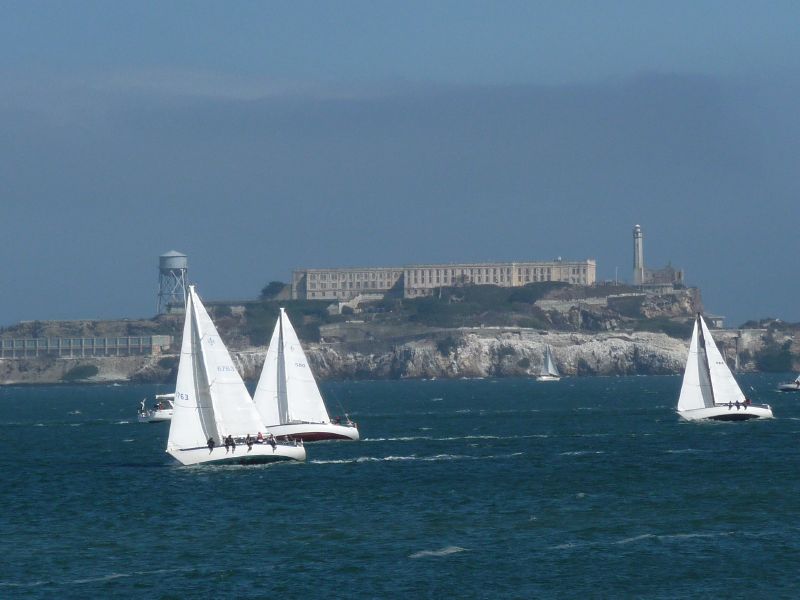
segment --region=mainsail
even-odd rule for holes
[[[171,423],[168,444],[168,450],[204,447],[209,437],[219,443],[224,436],[242,437],[256,434],[262,427],[260,417],[232,360],[212,321],[192,286],[190,286],[187,301],[180,360],[176,386],[174,414]]]
[[[281,308],[279,318],[274,329],[260,379],[253,400],[266,426],[301,422],[314,423],[326,423],[330,420],[323,400],[305,354],[296,333],[283,308]]]

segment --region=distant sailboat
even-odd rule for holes
[[[204,463],[261,463],[285,460],[305,460],[306,452],[302,446],[279,444],[256,443],[256,435],[264,429],[259,414],[221,338],[195,291],[194,286],[190,286],[186,304],[186,312],[174,403],[174,413],[171,421],[166,451],[184,465]],[[237,443],[231,448],[223,447],[226,437]]]
[[[359,440],[359,430],[345,415],[345,423],[331,422],[328,413],[305,354],[296,333],[283,308],[281,308],[271,339],[260,378],[253,399],[267,431],[280,439],[299,439],[306,441],[335,440]]]
[[[545,353],[540,374],[536,379],[538,381],[560,381],[561,376],[554,362],[550,345],[545,345]]]
[[[784,392],[800,392],[800,375],[792,382],[784,383],[779,385],[778,390]]]
[[[752,405],[744,395],[719,351],[702,317],[698,314],[695,321],[677,409],[678,414],[684,419],[690,421],[707,419],[729,421],[737,421],[761,418],[772,418],[773,414],[769,405]]]

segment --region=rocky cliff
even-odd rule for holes
[[[688,349],[688,340],[674,338],[662,333],[638,332],[602,332],[596,333],[550,332],[521,328],[497,328],[487,327],[443,330],[418,334],[402,338],[307,344],[306,351],[315,373],[321,379],[452,378],[469,377],[533,377],[539,373],[546,345],[551,345],[557,366],[562,374],[570,376],[654,374],[676,374],[682,372]],[[37,359],[0,360],[0,382],[5,385],[75,382],[105,382],[128,381],[163,383],[174,382],[177,369],[177,354],[155,356],[63,358],[45,357]],[[737,354],[741,370],[756,370],[759,366],[757,357],[764,356],[765,349],[776,348],[788,353],[794,339],[791,335],[764,329],[716,331],[714,337],[733,367]],[[231,353],[241,373],[246,380],[257,380],[267,350],[263,347],[251,347]]]
[[[685,342],[660,334],[646,333],[585,335],[514,330],[509,331],[484,329],[479,331],[465,330],[406,342],[375,352],[348,348],[341,344],[314,344],[309,346],[307,354],[316,374],[322,378],[435,378],[537,376],[542,363],[545,345],[551,345],[558,368],[565,375],[663,374],[682,372],[688,346]],[[265,351],[256,349],[236,353],[235,358],[243,375],[249,379],[258,378]]]

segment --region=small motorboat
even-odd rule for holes
[[[139,422],[144,423],[152,423],[166,421],[171,421],[174,409],[174,393],[168,393],[166,394],[159,394],[154,397],[155,402],[150,410],[146,408],[146,398],[141,401],[138,417]]]
[[[800,392],[800,374],[794,381],[780,384],[778,387],[778,391],[785,392]]]

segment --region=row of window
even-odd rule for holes
[[[308,277],[310,281],[324,281],[369,280],[397,279],[401,273],[394,271],[387,271],[385,272],[364,272],[332,273],[310,273]]]
[[[387,290],[392,286],[391,282],[375,281],[348,281],[350,282],[336,283],[309,283],[309,289],[358,289],[363,288]]]

